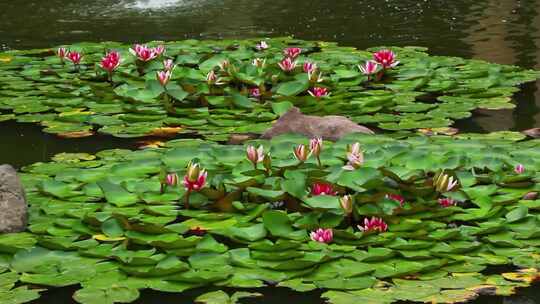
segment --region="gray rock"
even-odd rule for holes
[[[25,194],[15,169],[9,165],[0,165],[0,233],[20,232],[26,230],[27,220],[27,206]]]
[[[269,139],[275,136],[287,133],[296,133],[304,135],[311,138],[316,137],[321,137],[326,140],[335,141],[350,133],[362,133],[373,134],[374,132],[367,128],[357,124],[345,117],[341,116],[312,116],[302,114],[298,108],[294,107],[280,117],[273,127],[266,131],[262,136],[262,138]]]

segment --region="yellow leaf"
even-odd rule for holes
[[[111,242],[122,241],[126,239],[125,237],[121,237],[111,238],[105,235],[101,234],[97,235],[94,235],[93,238],[99,241]]]

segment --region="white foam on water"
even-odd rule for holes
[[[182,7],[187,6],[194,5],[199,1],[173,0],[138,0],[134,1],[125,2],[124,7],[129,9],[146,10],[159,10],[167,8]]]

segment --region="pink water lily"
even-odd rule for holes
[[[266,41],[260,41],[259,43],[255,45],[255,48],[259,51],[265,50],[269,48],[269,46]]]
[[[519,164],[515,166],[514,171],[517,174],[523,174],[525,171],[525,167],[523,166],[525,165]]]
[[[376,62],[381,65],[383,69],[387,69],[392,68],[398,65],[400,61],[396,61],[396,57],[395,53],[390,50],[384,49],[373,54],[373,57]]]
[[[309,158],[310,154],[310,153],[304,144],[300,144],[294,148],[293,153],[296,159],[301,162],[304,162]]]
[[[165,181],[168,186],[176,186],[178,183],[179,176],[175,173],[170,173],[168,174],[167,175]]]
[[[160,71],[156,72],[156,77],[157,79],[164,88],[168,83],[170,81],[171,75],[171,71]]]
[[[320,228],[315,231],[310,232],[310,237],[313,241],[321,243],[328,243],[332,242],[333,238],[333,233],[332,229],[322,229]]]
[[[173,60],[171,59],[167,59],[163,61],[164,70],[168,71],[172,71],[174,69],[175,65]]]
[[[360,65],[358,66],[361,72],[368,77],[368,80],[371,80],[372,75],[376,74],[378,73],[380,69],[380,65],[377,62],[373,61],[366,61],[364,65]]]
[[[258,98],[261,96],[261,92],[259,88],[250,88],[249,91],[249,95],[253,97]]]
[[[64,62],[64,58],[65,58],[68,52],[69,51],[65,48],[61,47],[62,48],[58,48],[56,52],[57,57],[59,57],[61,62],[63,63]]]
[[[323,183],[317,182],[312,185],[311,189],[311,193],[313,196],[326,195],[334,196],[337,195],[337,191],[334,190],[332,185],[327,183]]]
[[[283,50],[283,55],[287,57],[293,59],[297,58],[301,53],[301,48],[294,47],[290,47]]]
[[[129,52],[133,55],[137,57],[137,59],[143,62],[147,62],[152,60],[156,58],[158,54],[154,48],[150,48],[146,45],[144,45],[136,44],[134,47],[129,49]]]
[[[451,198],[439,198],[438,201],[439,205],[445,208],[448,207],[455,206],[456,204],[456,202]]]
[[[102,58],[101,63],[101,67],[105,70],[110,74],[120,66],[120,64],[121,58],[119,53],[115,51],[111,51],[105,55],[106,56]]]
[[[265,156],[264,152],[264,148],[262,145],[257,148],[257,150],[254,146],[250,145],[246,148],[246,155],[248,159],[253,165],[256,169],[257,163],[258,163],[263,161]]]
[[[307,73],[312,73],[318,70],[318,67],[316,63],[307,61],[303,65],[303,71]]]
[[[223,83],[221,79],[217,75],[214,71],[215,70],[210,70],[206,76],[206,80],[209,86],[210,85],[222,85]]]
[[[392,200],[399,203],[401,207],[403,207],[405,202],[405,200],[403,196],[396,194],[386,194],[385,197],[387,199]]]
[[[316,87],[309,89],[308,92],[310,95],[316,98],[319,98],[328,97],[330,94],[327,88],[321,87]]]
[[[152,47],[152,51],[157,55],[155,56],[160,56],[164,54],[165,52],[165,46],[163,45],[159,45],[153,48]]]
[[[265,65],[266,60],[261,58],[255,58],[254,60],[253,58],[252,65],[257,67],[259,68],[263,68]]]
[[[372,217],[371,219],[365,218],[364,221],[364,225],[359,225],[357,226],[361,231],[366,232],[385,232],[389,229],[388,228],[387,224],[385,223],[383,219],[376,217]]]
[[[78,65],[79,65],[83,57],[81,53],[74,51],[69,51],[66,56],[66,58],[72,62],[73,64]]]
[[[286,72],[290,72],[294,70],[296,68],[297,62],[290,57],[288,57],[279,62],[278,64],[281,69]]]

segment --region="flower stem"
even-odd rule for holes
[[[319,168],[322,168],[322,163],[320,159],[320,156],[318,156],[316,157]]]
[[[189,202],[190,198],[191,190],[187,190],[186,195],[185,193],[185,198],[184,207],[186,210],[189,209]]]

